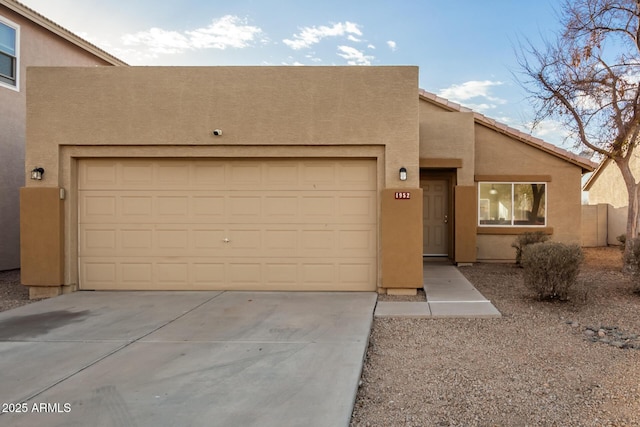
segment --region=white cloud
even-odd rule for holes
[[[466,105],[465,103],[465,107],[469,108],[477,112],[484,113],[497,107],[495,104],[491,104],[485,103],[475,104],[471,103],[471,104],[467,103]]]
[[[248,25],[246,19],[242,19],[235,16],[227,15],[217,20],[214,20],[208,27],[185,32],[190,36],[192,45],[196,49],[213,48],[225,50],[227,47],[242,48],[249,46],[254,39],[262,32],[260,28]]]
[[[152,28],[148,30],[122,36],[122,40],[125,46],[140,46],[147,47],[152,54],[173,54],[191,50],[214,48],[223,50],[227,48],[244,48],[250,46],[263,33],[260,28],[248,25],[246,20],[235,16],[228,15],[213,20],[209,26],[189,31],[180,32],[164,30],[159,28]]]
[[[125,35],[121,39],[126,46],[147,46],[152,52],[160,54],[173,54],[182,52],[191,48],[188,38],[182,34],[174,31],[168,31],[157,28],[152,28],[146,31]]]
[[[386,42],[387,46],[393,51],[395,51],[397,49],[397,45],[395,41],[394,41],[391,40]]]
[[[306,58],[312,61],[317,63],[322,62],[322,59],[318,57],[317,57],[315,53],[312,54],[306,55],[305,54],[305,58]]]
[[[343,46],[338,46],[339,56],[347,60],[348,65],[371,65],[371,62],[375,57],[366,55],[361,51],[352,47],[341,45]]]
[[[557,145],[562,145],[557,143],[562,141],[572,134],[561,122],[550,120],[544,120],[536,124],[532,131],[533,124],[529,122],[526,126],[533,135],[539,138],[553,142]]]
[[[302,28],[299,34],[294,34],[293,39],[284,39],[283,41],[286,45],[295,50],[306,48],[318,43],[323,39],[329,37],[345,36],[346,35],[349,37],[362,36],[362,33],[357,24],[347,21],[348,22],[332,24],[334,26],[306,27]]]
[[[372,44],[368,44],[367,47],[369,49],[375,50],[377,48]]]
[[[448,88],[441,90],[438,95],[447,99],[457,102],[465,101],[473,98],[482,97],[495,103],[502,104],[506,103],[505,100],[495,97],[490,96],[490,89],[495,86],[499,86],[503,84],[502,82],[484,80],[486,81],[469,81],[459,85],[453,85]]]

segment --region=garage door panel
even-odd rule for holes
[[[338,166],[338,175],[341,186],[349,188],[353,190],[375,190],[375,185],[371,185],[376,182],[376,174],[375,165],[358,161],[346,161],[340,163]]]
[[[296,163],[288,162],[281,162],[275,161],[265,164],[265,184],[269,189],[291,190],[291,184],[293,183],[298,184],[300,179],[299,175],[300,166]]]
[[[118,263],[118,259],[114,259],[114,264],[119,264],[119,273],[120,279],[125,288],[142,286],[143,288],[154,281],[154,277],[153,273],[154,269],[153,263],[148,261],[136,262],[122,262]]]
[[[283,229],[282,230],[276,229],[266,229],[264,232],[264,248],[268,254],[274,254],[278,251],[282,251],[288,255],[297,253],[299,249],[299,230]]]
[[[264,275],[265,275],[264,282],[272,286],[294,286],[299,282],[298,271],[299,267],[297,263],[267,262],[265,262]]]
[[[224,262],[194,262],[191,269],[193,273],[193,283],[195,287],[204,289],[214,287],[217,289],[223,289],[226,283],[225,264]]]
[[[288,223],[375,224],[377,215],[376,204],[376,193],[372,191],[364,192],[341,191],[338,195],[334,192],[312,192],[314,194],[266,196],[254,191],[246,191],[239,195],[228,196],[221,192],[210,192],[206,196],[199,192],[187,196],[175,194],[171,191],[153,191],[141,192],[137,191],[111,190],[109,195],[106,191],[81,191],[82,197],[79,215],[79,223],[149,223],[151,217],[154,223],[181,223],[185,222],[209,224],[245,223],[259,219],[261,223]]]
[[[79,205],[80,222],[87,222],[85,221],[98,222],[112,221],[116,216],[118,200],[116,195],[105,195],[101,193],[93,192],[87,192],[82,199]]]
[[[261,218],[262,208],[261,210],[262,201],[260,195],[245,195],[241,196],[232,196],[228,198],[227,203],[228,203],[229,215],[238,219],[238,221],[245,221],[251,217],[258,219]]]
[[[356,286],[365,284],[371,280],[375,280],[375,272],[371,267],[371,263],[346,263],[339,265],[339,282],[341,283],[352,284]]]
[[[223,228],[203,228],[196,225],[193,230],[193,239],[195,251],[200,254],[207,254],[207,251],[218,251],[223,248],[225,236],[228,234]]]
[[[78,186],[79,216],[80,285],[82,289],[174,289],[375,290],[377,249],[377,198],[375,161],[368,160],[178,160],[148,159],[128,160],[80,160]]]
[[[92,287],[109,286],[113,286],[113,284],[118,283],[119,278],[117,272],[118,268],[117,261],[113,259],[101,258],[100,261],[96,261],[88,260],[81,264],[81,281],[87,283],[91,284]]]
[[[194,219],[209,221],[215,221],[217,217],[219,222],[224,219],[225,211],[225,198],[223,195],[215,196],[201,196],[195,195],[191,199],[192,208]]]
[[[264,216],[269,218],[271,221],[280,219],[281,220],[288,219],[289,221],[296,220],[299,215],[299,206],[300,198],[292,195],[293,196],[265,196],[263,201],[264,207]]]
[[[215,190],[228,190],[251,189],[257,184],[264,190],[341,190],[347,188],[354,190],[377,190],[375,161],[351,160],[275,160],[264,161],[254,160],[228,160],[224,159],[174,160],[143,159],[137,160],[99,159],[83,160],[79,174],[79,189],[108,189],[114,190],[154,189],[160,183],[164,189],[180,188]]]
[[[301,259],[292,259],[285,262],[280,259],[255,259],[251,261],[223,258],[213,261],[202,258],[196,259],[188,258],[172,260],[155,260],[148,258],[113,257],[96,261],[87,258],[81,265],[81,280],[84,289],[121,290],[144,290],[148,289],[169,290],[223,290],[232,288],[238,290],[333,290],[370,291],[372,282],[376,280],[375,258],[365,259],[360,262],[348,262],[335,258],[319,258],[312,261]]]
[[[171,251],[167,255],[175,253],[188,252],[190,248],[189,235],[189,230],[186,228],[174,229],[156,229],[154,235],[154,246],[162,255],[167,249]]]
[[[113,229],[92,228],[84,230],[82,242],[84,246],[83,245],[84,253],[94,251],[99,252],[112,251],[116,251],[118,247],[117,240],[116,242],[117,231]]]
[[[360,223],[371,223],[372,218],[375,218],[376,207],[373,195],[364,195],[348,194],[346,195],[342,195],[339,199],[339,206],[338,215],[345,220]]]
[[[155,280],[163,286],[168,285],[176,286],[176,289],[187,289],[189,284],[189,264],[186,260],[182,262],[156,262],[156,275]]]
[[[282,257],[293,258],[341,256],[350,258],[373,257],[376,253],[376,244],[375,231],[365,226],[344,225],[340,226],[327,224],[320,227],[305,225],[267,225],[262,230],[253,226],[231,226],[227,229],[219,228],[205,228],[198,224],[164,225],[139,225],[135,224],[113,225],[112,228],[98,227],[82,224],[80,228],[80,251],[85,256],[116,256],[120,255],[133,256],[143,254],[147,256],[171,256],[178,253],[184,256],[219,256],[223,255],[245,257]]]
[[[256,262],[230,261],[227,266],[228,272],[226,279],[230,284],[238,284],[253,285],[257,286],[256,289],[261,285],[263,276],[262,275],[262,263]]]
[[[146,250],[149,254],[153,247],[153,240],[154,231],[151,227],[145,226],[140,226],[137,228],[130,227],[118,227],[119,230],[118,234],[120,238],[120,244],[117,248],[117,250],[122,251],[132,250],[136,254],[140,253],[141,250]]]
[[[224,163],[219,161],[196,161],[191,164],[191,170],[189,188],[200,188],[202,187],[212,189],[224,188],[226,184],[226,167]]]

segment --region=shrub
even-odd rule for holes
[[[626,234],[622,234],[618,236],[615,239],[621,243],[620,249],[623,251],[625,250],[626,240]]]
[[[517,236],[515,241],[510,245],[516,249],[516,264],[520,266],[522,259],[522,254],[524,247],[531,244],[544,242],[548,240],[549,236],[540,231],[534,232],[526,232],[522,234]]]
[[[546,242],[527,245],[522,254],[522,264],[524,268],[524,281],[525,285],[536,292],[538,299],[543,300],[554,299],[567,300],[570,288],[575,284],[584,255],[580,246],[573,244],[569,245],[556,242]]]
[[[634,292],[640,293],[640,237],[636,237],[630,240],[631,247],[630,252],[625,254],[625,258],[624,260],[625,264],[628,268],[631,274],[633,287]]]

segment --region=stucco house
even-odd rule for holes
[[[0,196],[0,229],[2,233],[0,240],[0,271],[20,268],[19,225],[19,188],[25,185],[25,138],[27,67],[34,65],[41,66],[60,66],[125,65],[123,62],[73,34],[20,3],[13,0],[0,0]]]
[[[423,256],[440,257],[459,263],[511,260],[515,255],[510,245],[516,234],[538,229],[563,242],[581,242],[581,176],[596,164],[419,89],[417,66],[390,66],[386,67],[131,67],[29,68],[27,168],[43,168],[43,179],[29,179],[21,190],[22,278],[33,296],[49,296],[78,289],[151,289],[322,290],[408,292],[423,285]]]
[[[604,159],[585,183],[583,189],[588,192],[588,198],[590,207],[589,214],[597,217],[593,222],[599,225],[590,228],[586,234],[592,235],[598,227],[600,245],[621,245],[617,237],[626,233],[626,229],[628,209],[628,195],[622,175],[617,165],[611,159]],[[631,169],[637,177],[640,172],[640,158],[636,151],[630,159]]]

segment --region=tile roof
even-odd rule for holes
[[[4,6],[27,19],[37,24],[64,39],[89,52],[107,62],[113,65],[127,66],[128,64],[68,30],[47,18],[25,5],[15,0],[0,0],[0,5]]]
[[[576,154],[563,149],[545,141],[481,114],[461,105],[419,88],[419,96],[423,99],[451,111],[473,113],[475,122],[511,137],[533,147],[537,148],[571,163],[581,167],[584,172],[592,172],[599,164]]]

